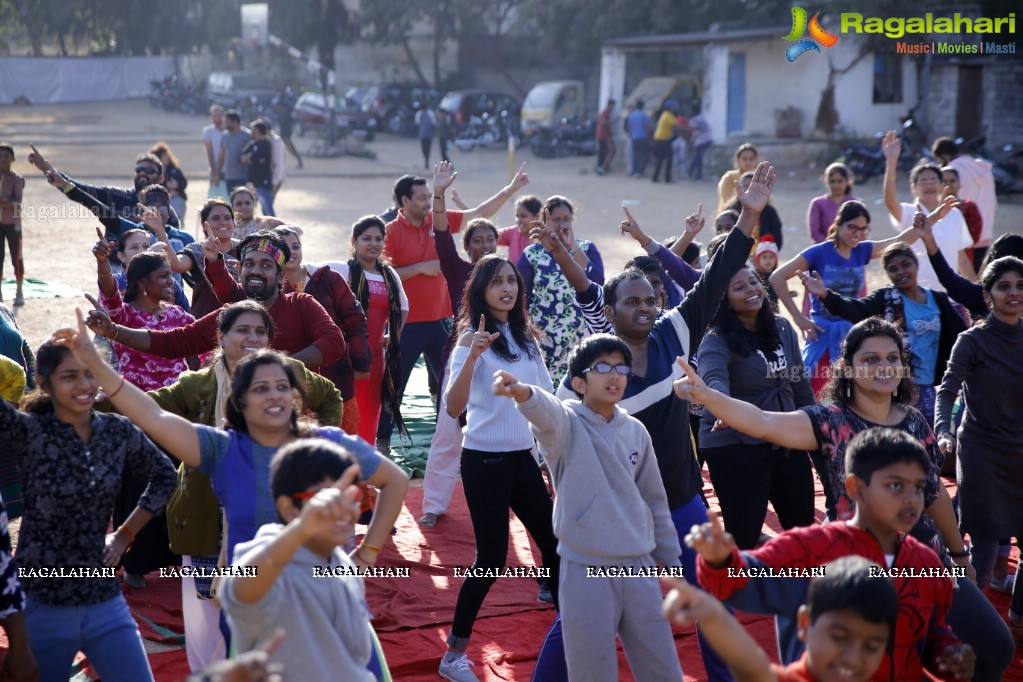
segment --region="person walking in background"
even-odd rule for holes
[[[664,104],[657,121],[653,136],[653,141],[651,145],[651,150],[655,159],[655,166],[652,180],[656,183],[660,181],[662,165],[665,169],[665,182],[670,183],[672,176],[672,142],[675,136],[675,128],[677,120],[678,104],[674,100],[668,99]]]
[[[435,114],[429,107],[429,103],[424,101],[420,106],[415,116],[415,123],[418,129],[418,136],[420,141],[424,162],[424,168],[430,169],[430,164],[429,160],[432,148],[433,140],[437,133],[437,120]]]
[[[0,235],[6,242],[13,262],[16,284],[15,306],[24,306],[23,287],[24,267],[22,253],[22,231],[20,209],[25,181],[21,175],[11,170],[15,156],[13,147],[6,143],[0,143]],[[0,281],[2,281],[4,257],[4,246],[0,242]],[[0,301],[2,301],[2,291],[0,291]]]
[[[449,112],[442,108],[436,110],[436,116],[438,135],[439,152],[443,161],[451,163],[448,153],[449,147],[455,135],[453,120]]]
[[[221,180],[218,176],[218,163],[221,140],[225,132],[224,111],[222,105],[212,104],[209,110],[211,123],[203,128],[200,139],[205,149],[209,170],[209,178],[210,184],[208,192],[208,198],[218,198],[227,199],[227,186],[221,184]]]
[[[755,170],[758,162],[758,152],[755,146],[749,143],[743,143],[735,151],[735,168],[726,171],[719,180],[718,189],[720,201],[718,208],[719,212],[726,210],[735,202],[735,195],[734,182],[742,177],[746,173]]]
[[[598,145],[598,157],[596,173],[601,176],[607,172],[616,152],[613,136],[612,127],[613,111],[616,103],[615,99],[609,99],[604,109],[599,115],[596,127],[596,138]]]
[[[630,166],[630,177],[643,177],[649,156],[649,140],[648,129],[650,125],[650,116],[645,112],[643,100],[637,100],[634,109],[628,116],[626,120],[626,128],[631,143],[632,155],[632,162]]]
[[[245,184],[247,175],[247,168],[240,160],[242,151],[251,138],[250,130],[241,126],[240,119],[240,113],[236,110],[229,110],[224,114],[225,130],[221,138],[219,153],[213,184],[218,184],[222,178],[226,183],[226,190],[229,194],[234,188]]]
[[[697,181],[702,180],[703,164],[703,158],[706,151],[714,141],[709,123],[701,112],[700,106],[696,105],[693,109],[693,115],[689,122],[692,132],[692,143],[693,153],[688,172],[689,178]]]

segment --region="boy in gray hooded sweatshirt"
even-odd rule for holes
[[[657,567],[673,568],[681,576],[679,545],[649,434],[641,423],[618,407],[631,371],[632,352],[624,341],[612,335],[600,334],[584,339],[572,352],[567,363],[571,385],[580,400],[561,401],[546,392],[521,383],[507,371],[495,372],[494,393],[514,399],[520,412],[526,417],[552,475],[556,492],[553,521],[561,564],[561,612],[569,679],[618,680],[615,637],[619,636],[636,680],[680,680],[682,673],[670,627],[660,614],[661,595]]]

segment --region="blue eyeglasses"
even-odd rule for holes
[[[609,374],[613,371],[621,375],[628,376],[631,374],[631,366],[624,364],[611,365],[610,363],[604,362],[599,362],[583,371],[583,374],[592,371],[604,375]]]

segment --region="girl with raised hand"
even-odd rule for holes
[[[61,330],[39,348],[36,357],[40,389],[23,400],[23,413],[0,399],[0,454],[5,466],[17,466],[23,476],[25,508],[18,544],[17,560],[24,573],[21,579],[26,596],[25,623],[41,680],[68,679],[76,652],[83,651],[104,680],[131,682],[154,680],[141,638],[113,571],[142,528],[164,507],[175,486],[174,468],[169,459],[127,418],[93,411],[100,383],[90,369],[66,347],[73,330]],[[137,506],[113,534],[106,533],[124,471],[147,482]],[[111,371],[108,389],[113,395],[136,389]],[[74,572],[74,577],[54,577],[52,571]]]
[[[523,287],[515,267],[507,258],[488,254],[476,263],[465,290],[458,324],[459,340],[452,354],[449,384],[445,398],[447,413],[454,418],[466,411],[461,467],[463,487],[473,526],[477,554],[472,568],[483,572],[498,571],[505,565],[509,539],[509,509],[515,512],[540,549],[544,566],[549,567],[552,596],[557,604],[558,567],[557,544],[552,525],[553,504],[532,452],[533,438],[527,421],[517,410],[513,402],[494,395],[492,388],[494,371],[509,371],[522,380],[549,392],[554,390],[538,344],[539,332],[526,310]],[[474,666],[465,653],[478,612],[496,577],[467,577],[460,588],[451,629],[447,639],[448,649],[438,669],[442,677],[460,682],[473,682],[477,679],[470,669]]]
[[[842,340],[851,325],[828,311],[818,298],[811,297],[810,316],[806,316],[797,308],[787,283],[801,272],[816,271],[821,278],[825,286],[844,296],[851,297],[858,296],[865,285],[865,266],[891,244],[900,241],[911,243],[917,238],[911,227],[896,237],[881,241],[870,241],[866,239],[871,230],[871,216],[865,205],[858,201],[848,201],[842,205],[828,231],[827,240],[809,247],[777,269],[770,277],[770,283],[804,337],[805,343],[802,353],[804,365],[811,374],[811,387],[818,396],[828,380],[827,371],[838,355]]]

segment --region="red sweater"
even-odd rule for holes
[[[275,349],[290,355],[303,350],[312,344],[322,352],[324,366],[338,361],[345,353],[346,347],[343,335],[320,304],[308,293],[281,293],[268,311],[277,331],[271,346]],[[148,352],[159,357],[181,357],[208,352],[216,347],[218,326],[217,321],[218,309],[188,325],[173,330],[161,331],[150,331],[150,347]],[[321,373],[319,367],[309,367],[310,371]]]
[[[343,333],[346,351],[337,362],[325,364],[319,373],[333,382],[340,392],[344,401],[355,397],[355,387],[353,371],[369,372],[372,357],[368,339],[366,315],[346,280],[327,266],[317,268],[305,288],[305,293],[316,299]],[[223,302],[234,302],[246,299],[244,289],[227,270],[221,258],[214,263],[206,262],[205,273],[217,297]]]
[[[754,583],[747,577],[728,577],[728,567],[816,568],[844,556],[859,555],[883,567],[887,566],[883,551],[876,539],[867,531],[843,522],[834,522],[826,525],[791,529],[756,550],[745,552],[734,550],[728,566],[715,569],[698,557],[697,570],[699,583],[717,598],[725,600],[749,584],[766,603],[779,594],[803,593],[789,604],[772,603],[769,609],[779,615],[792,616],[805,601],[805,589],[795,591],[793,581],[803,581],[808,588],[809,580],[804,578],[756,578]],[[893,580],[899,599],[899,615],[896,623],[894,649],[889,648],[872,680],[911,681],[916,682],[924,679],[923,667],[939,679],[956,679],[938,670],[937,659],[947,646],[960,644],[945,621],[952,599],[954,581],[950,578],[922,577],[898,577]],[[907,534],[902,540],[892,563],[892,569],[943,569],[942,565],[932,550]]]

